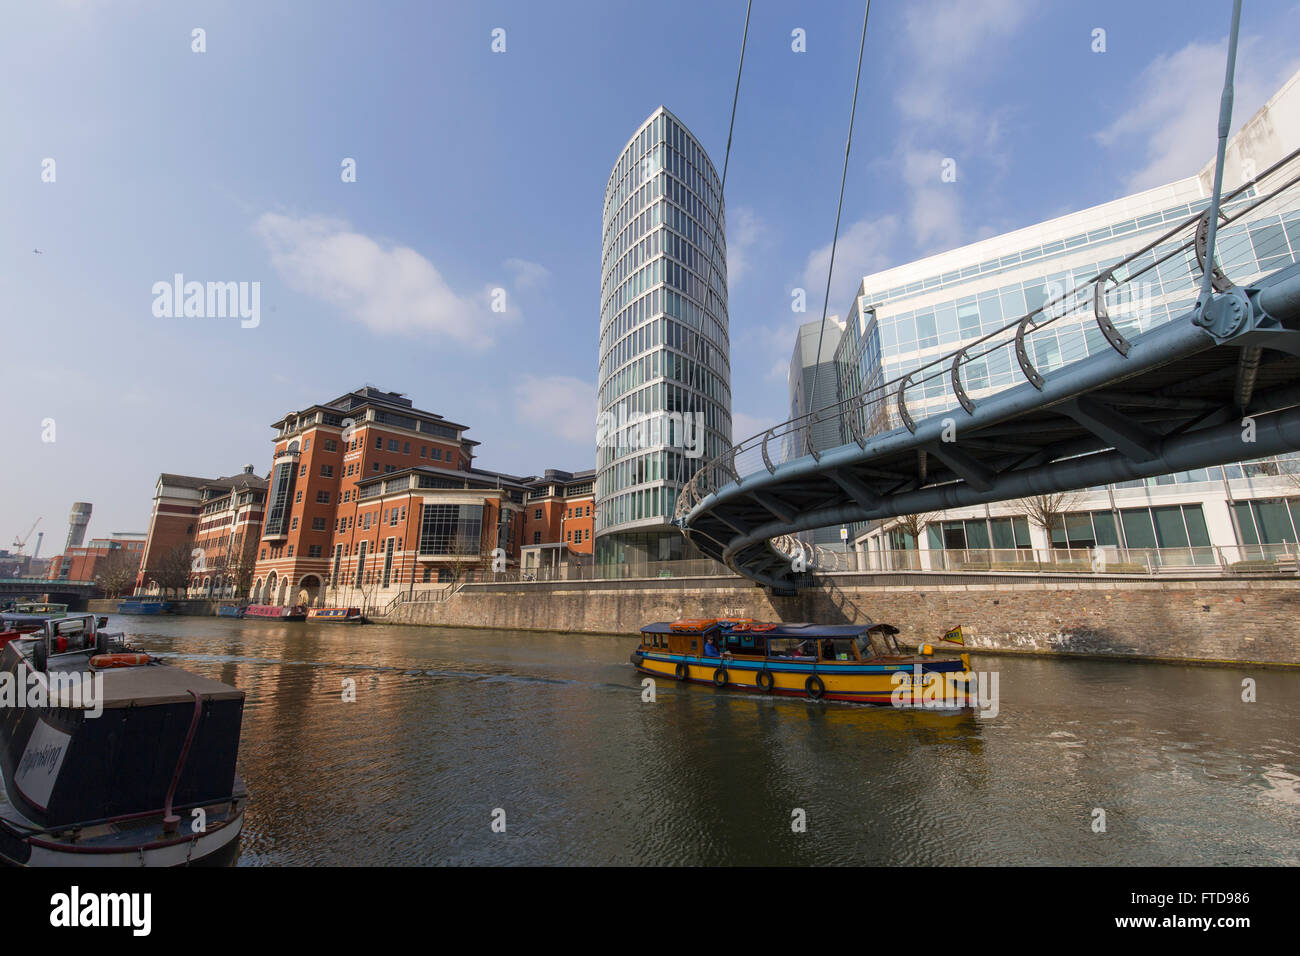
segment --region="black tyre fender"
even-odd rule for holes
[[[729,678],[728,672],[725,668],[720,666],[713,672],[713,682],[715,686],[721,688],[727,685]]]
[[[32,665],[35,671],[44,673],[46,671],[48,663],[48,646],[43,635],[38,637],[33,647],[32,654]]]
[[[676,680],[681,681],[687,680],[689,676],[689,666],[684,662],[680,662],[676,665],[675,674]]]
[[[768,670],[760,670],[757,674],[756,679],[756,683],[759,690],[764,693],[771,693],[774,687],[774,677]]]
[[[805,683],[805,688],[809,697],[814,700],[821,700],[825,693],[825,686],[820,677],[814,674],[809,677]]]

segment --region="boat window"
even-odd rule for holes
[[[820,659],[828,661],[847,661],[853,659],[851,645],[853,641],[845,639],[821,639],[820,644]]]
[[[817,642],[813,640],[802,640],[795,638],[787,638],[780,637],[767,639],[767,656],[771,658],[792,659],[800,659],[815,658],[817,654]]]
[[[856,641],[859,658],[866,659],[875,656],[868,634],[862,634],[857,637]]]

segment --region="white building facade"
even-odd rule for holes
[[[1209,207],[1213,172],[1212,161],[1198,175],[865,277],[852,304],[837,355],[842,399],[898,378],[1008,325],[1076,287],[1088,292],[1087,307],[1059,309],[1064,317],[1033,336],[1031,358],[1038,369],[1047,371],[1109,347],[1091,312],[1089,280]],[[984,505],[924,516],[924,527],[914,539],[907,521],[870,522],[855,528],[855,546],[868,566],[938,567],[1012,565],[1044,560],[1109,560],[1136,569],[1143,565],[1239,565],[1294,554],[1300,531],[1300,490],[1294,457],[1225,466],[1083,490],[1056,503],[1065,514],[1049,529],[1036,525],[1023,501]],[[1300,198],[1272,200],[1246,212],[1258,193],[1253,185],[1225,207],[1226,214],[1244,210],[1241,220],[1220,230],[1216,259],[1229,278],[1242,285],[1300,260]],[[1299,72],[1232,138],[1226,167],[1225,192],[1256,177],[1300,148],[1300,76]],[[1201,273],[1191,250],[1175,254],[1134,279],[1123,302],[1112,303],[1111,319],[1128,338],[1185,314],[1194,303]],[[1001,348],[963,366],[964,387],[974,399],[1024,381],[1011,348]],[[907,389],[907,406],[916,421],[956,403],[946,375]],[[869,404],[859,425],[868,435],[901,425],[894,402]],[[1158,245],[1126,268],[1129,276],[1156,262],[1186,239],[1181,234]]]

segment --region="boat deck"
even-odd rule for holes
[[[244,695],[243,691],[216,680],[204,677],[164,663],[90,671],[88,664],[89,654],[80,653],[50,658],[48,674],[78,674],[83,681],[93,673],[103,675],[103,707],[108,708],[149,706],[192,701],[191,690],[207,700],[241,699]]]

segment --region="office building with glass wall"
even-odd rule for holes
[[[845,331],[836,354],[842,399],[895,380],[1014,322],[1077,286],[1087,292],[1087,303],[1032,337],[1030,359],[1039,370],[1050,370],[1110,347],[1092,315],[1090,279],[1209,207],[1214,168],[1212,160],[1195,176],[865,277],[848,312]],[[918,543],[895,520],[863,524],[855,541],[858,549],[882,555],[891,551],[1094,548],[1187,550],[1183,557],[1197,564],[1250,555],[1244,548],[1296,543],[1294,461],[1286,459],[1246,463],[1089,489],[1069,498],[1060,526],[1048,531],[1027,520],[1023,505],[1013,502],[967,508],[932,516]],[[1300,259],[1300,199],[1263,203],[1220,231],[1217,260],[1231,280],[1244,285]],[[1233,139],[1225,172],[1225,192],[1265,171],[1300,146],[1300,76],[1297,72]],[[1132,293],[1110,317],[1127,338],[1186,314],[1193,305],[1200,271],[1191,249],[1155,266],[1135,281]],[[1024,381],[1011,348],[1000,348],[963,366],[964,386],[974,400]],[[956,403],[946,374],[907,390],[908,411],[918,421]],[[858,426],[868,435],[901,426],[896,401],[864,404]],[[1130,275],[1157,261],[1187,238],[1181,233],[1150,250],[1127,268]],[[1224,207],[1227,214],[1249,209],[1258,194],[1253,186]],[[840,440],[853,440],[846,424]]]
[[[732,436],[724,208],[719,176],[702,145],[672,113],[660,106],[641,125],[619,154],[606,186],[602,227],[602,262],[595,501],[595,559],[598,564],[635,565],[690,556],[693,551],[670,523],[678,493],[699,467],[730,446]]]

